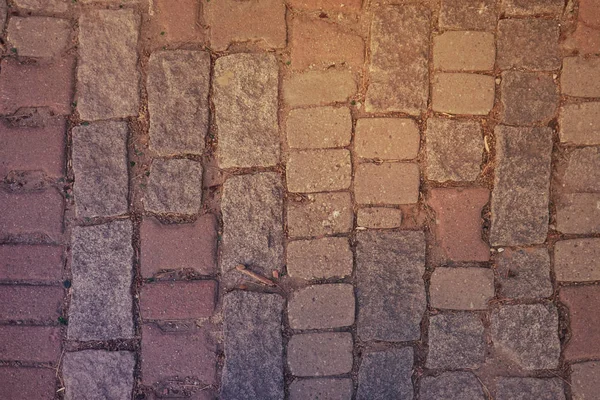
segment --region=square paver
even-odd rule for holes
[[[561,77],[561,89],[563,94],[576,97],[584,97],[593,98],[600,97],[600,82],[596,78],[600,72],[600,57],[564,57]]]
[[[561,107],[559,116],[560,134],[561,143],[576,145],[600,145],[600,102],[587,102],[585,103],[566,104]]]
[[[566,194],[561,196],[555,200],[556,208],[556,230],[568,234],[589,234],[600,233],[600,207],[597,206],[600,204],[600,193],[574,193],[572,194]]]
[[[514,125],[532,125],[546,122],[554,117],[558,107],[559,97],[558,88],[556,83],[550,75],[541,73],[512,71],[503,73],[501,87],[501,100],[503,107],[501,115],[502,121],[507,124]]]
[[[501,69],[509,69],[516,68],[532,70],[555,70],[560,68],[561,61],[558,42],[559,38],[559,22],[555,20],[539,19],[501,19],[498,25],[498,43],[497,66]]]
[[[493,76],[478,74],[456,73],[436,73],[433,80],[432,99],[432,106],[434,111],[453,114],[487,115],[491,110],[494,104],[495,82]]]
[[[596,238],[585,238],[579,239],[563,240],[556,242],[554,252],[554,262],[556,277],[557,280],[563,282],[576,282],[595,281],[600,280],[600,265],[597,263],[600,258],[600,239]]]
[[[501,297],[524,299],[539,298],[545,298],[552,295],[553,289],[550,274],[550,257],[547,249],[543,248],[525,248],[521,249],[506,249],[502,252],[497,254],[496,261],[497,274]]]
[[[362,361],[359,369],[358,378],[358,388],[356,396],[356,400],[389,399],[404,399],[411,400],[413,397],[412,375],[414,358],[412,347],[405,347],[400,349],[392,349],[383,351],[363,353]],[[381,371],[387,371],[383,375]]]

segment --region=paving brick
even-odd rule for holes
[[[558,241],[555,245],[554,256],[554,261],[556,277],[557,281],[578,282],[600,280],[600,265],[596,262],[600,257],[600,239],[588,238],[576,239]]]
[[[291,383],[289,390],[290,400],[349,400],[352,398],[353,386],[351,379],[341,378],[332,379],[322,378],[320,379],[298,379]]]
[[[308,150],[291,152],[288,157],[286,169],[286,179],[288,191],[293,192],[302,192],[307,193],[348,189],[351,183],[352,175],[352,169],[350,151],[343,149],[334,149],[330,150]]]
[[[482,240],[482,210],[489,200],[489,190],[481,188],[448,188],[431,190],[428,203],[434,210],[436,214],[434,231],[435,235],[435,244],[432,249],[432,253],[436,259],[444,262],[461,261],[488,261],[490,255],[489,246]],[[460,231],[460,235],[455,234]]]
[[[598,390],[600,390],[599,384],[600,382],[600,362],[591,361],[591,362],[578,363],[571,365],[571,391],[573,400],[581,400],[592,399],[597,396]]]
[[[353,341],[351,333],[313,333],[309,334],[293,335],[290,340],[287,347],[287,361],[292,375],[297,376],[322,376],[346,374],[351,371],[353,363]]]
[[[378,352],[374,352],[363,354],[358,376],[358,388],[356,396],[356,400],[379,399],[393,399],[391,398],[413,400],[413,387],[411,378],[413,367],[413,350],[409,347],[399,349],[392,349]],[[385,374],[380,373],[386,370]]]
[[[501,297],[514,298],[542,298],[551,296],[553,292],[552,282],[550,276],[550,257],[547,249],[541,248],[526,248],[524,249],[506,249],[502,252],[497,254],[496,258],[497,278],[500,288]]]
[[[278,163],[280,147],[277,111],[278,103],[278,66],[274,54],[247,54],[241,53],[218,58],[215,64],[213,86],[214,93],[212,99],[215,109],[215,118],[219,136],[219,145],[216,152],[220,168],[238,167],[271,166]]]
[[[426,299],[424,283],[422,277],[425,267],[425,240],[422,232],[409,231],[393,232],[371,232],[357,232],[358,243],[356,256],[357,274],[357,292],[358,312],[357,331],[361,341],[380,340],[395,342],[420,340],[420,323],[426,307]]]
[[[217,285],[215,281],[209,280],[197,280],[195,281],[164,282],[145,284],[142,289],[140,295],[140,309],[141,315],[144,320],[167,320],[194,319],[210,317],[214,311]]]
[[[186,377],[198,380],[204,384],[214,384],[216,379],[216,347],[206,331],[196,328],[189,331],[170,333],[164,332],[154,324],[145,324],[142,328],[141,358],[142,380],[145,385],[153,385],[175,377]]]
[[[559,22],[555,20],[539,19],[501,19],[498,24],[498,43],[497,66],[502,69],[522,68],[532,70],[555,70],[561,68],[561,61],[558,43],[559,39]]]
[[[472,372],[445,372],[437,376],[427,376],[422,378],[420,390],[420,400],[453,399],[486,400],[482,387],[477,378]]]
[[[39,245],[0,245],[0,280],[19,281],[34,281],[57,282],[61,279],[63,267],[63,248],[59,246]]]
[[[378,229],[385,228],[389,229],[393,228],[397,228],[401,226],[402,218],[402,212],[400,209],[379,207],[375,207],[371,208],[360,208],[357,213],[357,223],[359,227],[362,227]]]
[[[466,70],[479,71],[493,70],[496,56],[495,37],[491,32],[469,31],[448,31],[438,36],[434,36],[433,41],[433,60],[434,68],[441,70],[453,71],[462,71]]]
[[[209,110],[208,97],[210,76],[210,56],[208,52],[197,51],[178,50],[154,52],[150,57],[148,64],[148,110],[150,117],[149,133],[150,137],[150,147],[162,155],[167,155],[176,153],[197,154],[202,154],[206,134],[208,130],[208,114]]]
[[[488,303],[494,296],[494,275],[492,269],[482,268],[438,268],[433,272],[429,289],[431,306],[437,308],[444,309],[467,310],[488,309]]]
[[[426,172],[428,179],[444,182],[449,180],[458,181],[475,181],[479,175],[481,168],[484,145],[481,125],[475,121],[468,121],[452,120],[434,117],[427,120],[426,143],[426,149],[427,165]]]
[[[33,326],[9,326],[5,325],[0,327],[0,359],[10,361],[46,362],[55,363],[59,358],[61,350],[61,336],[60,329],[55,327]]]
[[[419,129],[416,123],[411,119],[391,118],[365,118],[357,120],[355,132],[354,151],[359,157],[366,158],[386,160],[405,160],[417,158],[420,142],[420,138]]]
[[[288,115],[286,123],[287,143],[290,148],[325,148],[344,147],[350,144],[352,129],[352,118],[349,108],[318,107],[320,108],[300,109],[292,110]]]
[[[562,287],[559,294],[560,301],[567,306],[569,313],[570,332],[571,336],[564,349],[564,356],[566,360],[591,359],[600,357],[600,319],[598,318],[597,311],[600,306],[600,286],[592,285],[594,286],[582,286]]]
[[[568,34],[566,38],[561,44],[561,48],[571,53],[576,53],[579,55],[591,55],[600,53],[600,30],[588,27],[580,21],[574,31]]]
[[[339,102],[346,102],[350,96],[354,95],[357,89],[357,84],[354,76],[350,71],[332,69],[325,71],[309,71],[295,74],[284,80],[283,87],[283,99],[290,107],[294,107],[310,105],[324,105]]]
[[[579,20],[590,26],[600,28],[600,6],[596,0],[581,0],[579,4]]]
[[[137,67],[137,45],[140,19],[130,8],[121,10],[96,10],[85,13],[79,18],[79,60],[77,72],[77,109],[81,118],[85,120],[94,120],[137,116],[140,97],[138,88],[139,74]]]
[[[560,0],[501,0],[501,7],[502,11],[510,15],[518,15],[522,16],[529,15],[547,14],[558,15],[562,13],[564,5],[564,1]]]
[[[21,63],[16,59],[11,57],[1,59],[0,64],[0,114],[11,114],[23,107],[48,107],[57,114],[65,115],[71,113],[72,93],[75,61],[73,57],[68,56],[57,59],[50,63]]]
[[[171,159],[167,160],[159,159],[154,159],[151,166],[144,202],[145,210],[156,213],[196,214],[200,212],[202,201],[202,166],[199,162],[186,159]]]
[[[43,286],[32,286],[2,285],[0,288],[0,302],[4,305],[2,310],[0,310],[0,319],[5,320],[27,320],[54,323],[61,314],[64,292],[61,287]]]
[[[577,145],[600,145],[600,102],[588,102],[590,103],[568,104],[563,105],[560,109],[559,120],[560,130],[559,130],[561,142],[563,143]]]
[[[201,11],[200,4],[195,0],[154,0],[152,4],[153,8],[153,14],[147,16],[143,27],[145,30],[142,35],[147,40],[147,45],[156,48],[161,48],[164,46],[194,43],[204,43],[206,38],[204,30],[200,25]]]
[[[68,338],[72,340],[104,340],[133,338],[133,325],[131,286],[133,270],[132,225],[129,220],[87,227],[77,227],[72,230],[72,259],[71,263],[72,275],[71,301],[69,311]]]
[[[532,125],[546,122],[553,118],[558,107],[559,97],[558,88],[551,76],[539,73],[513,71],[515,72],[506,72],[502,74],[501,95],[501,101],[503,106],[501,114],[502,121],[507,124],[518,125]]]
[[[497,163],[495,173],[494,188],[492,192],[490,242],[491,246],[504,245],[526,245],[543,243],[546,239],[548,228],[549,210],[548,212],[552,143],[552,132],[550,128],[519,128],[504,126],[498,126],[495,130],[497,141]]]
[[[295,278],[300,278],[308,280],[351,276],[353,268],[353,255],[347,238],[333,237],[310,240],[301,240],[288,242],[287,247],[287,270],[290,277]]]
[[[62,13],[67,11],[69,6],[68,0],[14,0],[13,2],[17,7],[32,11],[39,12],[58,13]]]
[[[563,60],[563,66],[561,76],[561,89],[563,94],[578,97],[600,97],[600,83],[596,78],[600,73],[600,57],[591,57],[587,58],[579,57],[565,57]]]
[[[456,73],[437,73],[434,77],[433,81],[432,98],[432,106],[434,111],[455,114],[487,115],[491,110],[494,104],[495,82],[492,76],[478,74]]]
[[[454,369],[477,368],[485,362],[484,326],[479,315],[472,313],[460,313],[458,314],[438,314],[430,317],[429,332],[429,351],[425,366],[432,369]]]
[[[0,212],[0,237],[4,237],[30,235],[40,235],[46,238],[57,239],[63,230],[63,212],[64,204],[62,196],[52,188],[42,191],[26,193],[11,193],[0,190],[0,201],[2,212]]]
[[[357,203],[362,204],[410,204],[417,203],[419,196],[419,192],[420,178],[418,165],[413,163],[390,163],[376,164],[367,163],[363,164],[359,164],[356,168],[354,184],[355,198]]]
[[[441,29],[476,30],[495,30],[496,26],[496,9],[494,0],[442,0],[438,23]]]
[[[63,362],[63,375],[66,400],[100,398],[126,399],[132,396],[134,381],[133,373],[135,364],[134,353],[123,351],[112,352],[101,350],[87,350],[76,352],[69,352],[65,354]]]
[[[46,368],[31,368],[7,367],[0,367],[0,382],[2,382],[2,390],[3,394],[7,399],[16,400],[44,400],[54,398],[56,391],[56,374],[52,369]]]
[[[578,193],[563,195],[555,202],[556,206],[556,229],[561,232],[566,233],[572,233],[587,234],[600,233],[600,194],[596,193]]]
[[[558,333],[558,314],[555,305],[530,304],[528,305],[506,305],[492,311],[491,318],[491,332],[494,349],[498,355],[514,363],[524,370],[549,369],[559,368],[560,344]]]
[[[198,273],[208,275],[216,271],[217,223],[215,216],[211,214],[204,214],[193,223],[187,224],[177,224],[165,225],[152,218],[145,218],[142,222],[140,230],[141,240],[141,271],[143,277],[148,278],[163,270],[174,270],[191,269]]]
[[[585,147],[576,149],[566,155],[566,166],[565,171],[562,177],[561,184],[562,188],[566,191],[579,192],[600,192],[600,147]]]
[[[284,300],[280,295],[237,291],[224,295],[224,338],[225,360],[221,388],[220,398],[224,400],[230,400],[242,398],[256,400],[277,400],[284,397],[282,326],[282,316]]]
[[[290,0],[288,3],[294,8],[306,10],[319,10],[330,11],[353,12],[358,12],[361,8],[362,0]]]
[[[128,197],[127,144],[128,128],[126,122],[102,121],[85,126],[81,125],[73,128],[73,147],[72,152],[73,168],[75,176],[74,191],[77,217],[85,217],[106,216],[124,214],[128,209]]]
[[[511,378],[503,377],[498,380],[496,394],[497,400],[524,400],[538,398],[536,399],[559,400],[565,400],[564,388],[563,381],[559,378],[548,379],[526,378]]]
[[[49,58],[57,56],[67,47],[71,33],[71,26],[69,21],[63,19],[44,17],[30,17],[26,18],[16,17],[12,17],[9,22],[7,32],[7,37],[12,48],[16,48],[19,55],[26,57]]]
[[[295,291],[288,303],[288,316],[291,329],[322,329],[349,326],[354,323],[355,307],[354,289],[352,285],[348,284],[324,284],[320,285],[315,285]]]
[[[403,112],[413,115],[417,115],[426,110],[429,90],[428,74],[429,40],[431,15],[429,10],[417,5],[384,6],[375,11],[371,25],[371,34],[370,38],[371,58],[368,71],[370,80],[366,95],[365,108],[367,112]]]
[[[324,193],[310,194],[301,200],[289,199],[287,206],[287,213],[288,233],[289,237],[303,237],[328,235],[351,232],[353,225],[354,218],[351,197],[349,192],[339,192],[337,193]]]

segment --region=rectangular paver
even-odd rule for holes
[[[598,317],[598,310],[600,306],[600,286],[596,285],[586,286],[571,286],[561,288],[559,297],[560,301],[568,308],[569,316],[570,338],[564,349],[564,356],[566,360],[585,360],[598,359],[600,356],[600,320]]]
[[[302,73],[295,74],[285,80],[283,86],[283,96],[284,100],[289,106],[294,107],[310,105],[326,105],[338,102],[346,102],[350,96],[354,95],[357,89],[357,83],[354,74],[349,71],[331,69],[324,71],[309,71]]]
[[[386,163],[380,164],[364,163],[358,165],[356,169],[354,187],[356,201],[360,204],[410,204],[417,203],[419,196],[420,178],[418,165],[415,163]]]
[[[216,282],[211,280],[195,280],[197,281],[167,282],[147,283],[142,287],[140,295],[140,312],[144,320],[167,320],[196,319],[210,317],[213,313],[216,295]]]
[[[489,32],[469,31],[449,31],[433,38],[433,60],[434,68],[447,71],[490,71],[494,68],[494,64],[496,55],[495,38],[493,34]]]
[[[291,111],[288,115],[286,123],[287,142],[290,148],[300,148],[304,149],[313,148],[327,148],[344,147],[350,144],[352,129],[352,117],[349,109],[345,107],[337,108],[329,107],[321,107],[305,109],[296,109]]]
[[[563,66],[561,76],[561,85],[562,93],[570,96],[581,97],[600,97],[600,82],[596,78],[600,73],[600,57],[591,57],[587,58],[581,57],[567,57],[563,59]]]
[[[286,180],[288,191],[304,193],[333,191],[348,189],[351,183],[352,173],[351,156],[349,151],[345,149],[333,149],[331,150],[307,150],[291,152],[288,157],[286,169]]]
[[[562,233],[587,234],[600,233],[600,193],[575,193],[563,195],[555,202],[556,206],[556,229]]]
[[[304,198],[300,198],[296,200],[290,199],[287,205],[287,211],[288,233],[289,237],[304,237],[330,235],[351,232],[354,218],[351,197],[349,192],[337,192],[335,193],[323,193],[309,194]]]
[[[5,320],[27,320],[50,323],[54,323],[61,314],[62,302],[63,304],[64,290],[59,286],[35,286],[13,285],[2,285],[0,288],[0,303],[4,305],[0,311],[0,319]]]
[[[0,202],[3,212],[0,213],[0,237],[23,237],[27,236],[40,237],[46,240],[57,240],[63,232],[63,224],[64,202],[63,198],[53,187],[42,191],[24,193],[0,191]]]
[[[354,150],[356,155],[362,158],[385,160],[408,160],[416,158],[418,154],[420,143],[420,136],[419,129],[414,120],[401,118],[362,118],[357,120],[355,132]]]
[[[574,145],[600,145],[600,102],[588,102],[576,104],[566,104],[560,108],[559,120],[560,130],[559,130],[561,142]]]
[[[61,349],[61,335],[60,328],[56,327],[40,326],[4,325],[0,327],[0,359],[10,361],[46,362],[53,363],[57,362],[59,358]]]
[[[31,368],[7,367],[0,367],[0,382],[2,382],[2,395],[8,399],[17,400],[41,400],[50,399],[54,397],[56,390],[56,374],[52,369],[46,368]]]
[[[349,276],[352,272],[353,266],[353,255],[347,238],[337,237],[306,240],[289,241],[287,245],[287,270],[290,277],[308,279],[306,280]]]
[[[554,257],[554,261],[556,277],[558,281],[576,282],[595,281],[600,280],[600,264],[597,263],[600,258],[600,239],[594,238],[585,238],[583,239],[560,240],[555,244]]]
[[[60,246],[42,245],[0,245],[0,280],[17,281],[32,281],[59,282],[63,274],[63,248]]]
[[[430,290],[429,288],[431,306],[437,308],[443,309],[466,310],[488,309],[488,303],[494,296],[494,274],[491,269],[470,267],[472,268],[436,268],[431,277]]]
[[[346,374],[351,371],[353,363],[353,343],[352,334],[345,332],[337,333],[314,333],[293,335],[288,343],[287,350],[287,362],[292,375],[304,377],[309,376],[326,376]]]
[[[293,292],[288,302],[288,317],[291,328],[300,330],[309,329],[322,329],[343,327],[352,325],[354,323],[355,311],[355,304],[354,289],[352,285],[348,284],[322,284],[320,285],[313,285]]]

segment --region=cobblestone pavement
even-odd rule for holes
[[[0,142],[0,399],[68,399],[379,400],[596,400],[600,398],[600,76],[600,0],[0,0]]]

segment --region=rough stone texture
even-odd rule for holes
[[[65,389],[65,400],[88,399],[96,398],[125,399],[132,397],[134,381],[133,375],[135,363],[134,353],[124,351],[112,352],[101,350],[87,350],[76,352],[69,352],[65,354],[63,362],[63,376]]]
[[[494,30],[496,27],[496,13],[495,0],[442,0],[439,21],[440,28],[445,29],[472,30]]]
[[[47,282],[57,282],[62,278],[63,260],[63,248],[59,246],[41,245],[0,245],[0,280],[13,281],[23,281],[32,282],[36,281]]]
[[[164,282],[145,284],[142,289],[140,295],[140,311],[141,315],[144,320],[169,320],[196,319],[210,317],[213,312],[215,304],[217,285],[216,281],[208,280],[196,280],[194,281],[170,282]]]
[[[71,300],[69,312],[68,338],[72,340],[104,340],[133,338],[133,324],[131,287],[133,267],[132,226],[131,221],[117,221],[106,224],[86,227],[77,227],[72,230],[72,277]]]
[[[0,212],[0,238],[14,236],[39,236],[56,240],[63,231],[63,214],[64,204],[62,196],[52,188],[40,192],[20,193],[9,193],[0,189],[0,205],[2,212]]]
[[[30,17],[26,18],[12,17],[9,22],[7,32],[7,37],[9,42],[17,51],[20,56],[28,57],[51,58],[61,53],[67,46],[71,32],[71,27],[69,21],[57,18],[41,17]]]
[[[600,362],[591,362],[578,363],[571,365],[571,391],[573,400],[590,400],[596,397],[600,388]]]
[[[333,237],[311,240],[301,240],[288,242],[287,247],[287,270],[290,277],[295,278],[300,278],[308,280],[317,279],[324,279],[336,277],[341,278],[351,275],[353,268],[353,255],[347,238]]]
[[[600,145],[600,102],[586,102],[588,103],[570,104],[566,104],[561,107],[559,116],[560,134],[560,138],[562,143],[577,145]]]
[[[567,287],[560,288],[560,301],[567,306],[569,313],[569,319],[571,336],[564,349],[564,356],[566,360],[591,359],[596,359],[600,357],[600,320],[598,317],[598,310],[600,306],[600,286],[593,285],[593,286]]]
[[[60,13],[67,12],[69,4],[68,0],[13,0],[13,3],[20,8],[28,10],[37,12]]]
[[[55,327],[2,325],[0,328],[0,359],[8,361],[22,361],[33,362],[56,363],[60,357],[61,351],[61,335],[60,328]]]
[[[280,270],[284,263],[283,244],[283,211],[282,196],[283,190],[280,177],[275,173],[259,173],[257,174],[231,177],[224,183],[221,208],[223,217],[223,232],[220,246],[221,256],[221,268],[224,273],[234,268],[239,264],[255,267],[270,275],[272,270]]]
[[[479,175],[481,167],[484,145],[481,125],[475,121],[463,121],[438,118],[431,118],[427,120],[426,143],[426,151],[427,165],[426,172],[428,179],[444,182],[449,180],[456,181],[475,181]]]
[[[226,400],[242,399],[263,400],[278,400],[284,397],[283,356],[283,349],[281,328],[284,300],[278,295],[237,291],[224,295],[224,335],[225,363],[223,371],[221,394],[221,399]]]
[[[351,72],[343,70],[332,69],[324,71],[309,71],[294,75],[284,80],[283,87],[283,96],[284,100],[290,107],[294,107],[310,105],[324,105],[339,102],[344,102],[357,91],[357,84],[354,76]]]
[[[563,65],[561,77],[561,89],[563,94],[578,97],[600,97],[600,81],[596,79],[600,72],[600,57],[591,57],[587,58],[579,57],[567,57],[563,59]]]
[[[362,2],[361,0],[345,0],[342,2],[338,0],[291,0],[287,3],[291,5],[295,8],[307,10],[319,10],[343,12],[353,13],[360,10]]]
[[[565,400],[563,381],[559,378],[548,379],[526,378],[500,378],[497,383],[496,396],[496,400],[527,400],[531,399],[550,400]]]
[[[288,303],[288,316],[291,329],[321,329],[343,327],[354,324],[355,308],[354,287],[349,284],[323,284],[321,285],[315,285],[295,291]]]
[[[287,142],[290,148],[325,148],[344,147],[350,144],[352,129],[352,120],[350,110],[347,108],[320,107],[318,108],[292,110],[288,115],[286,123]]]
[[[350,193],[346,192],[340,192],[338,193],[326,193],[310,194],[301,199],[289,199],[287,205],[287,211],[288,233],[289,237],[305,237],[329,235],[349,232],[352,230],[354,217],[352,203]]]
[[[547,249],[541,248],[529,248],[527,249],[506,249],[496,256],[497,279],[500,286],[500,293],[501,297],[523,299],[548,297],[552,295],[553,289],[550,274],[550,257]]]
[[[516,15],[523,16],[527,15],[548,14],[558,15],[563,12],[564,0],[501,0],[501,10],[510,15]]]
[[[357,165],[355,175],[354,184],[355,198],[357,203],[362,204],[410,204],[417,203],[419,196],[420,177],[418,164],[412,163],[384,163],[379,165],[370,163],[365,163]]]
[[[433,64],[435,69],[450,71],[485,71],[493,69],[496,55],[495,36],[491,32],[469,31],[448,31],[438,36],[434,36],[433,43]]]
[[[559,98],[558,87],[552,77],[541,73],[510,71],[503,73],[501,87],[501,102],[503,107],[501,113],[502,121],[507,124],[516,125],[532,125],[548,121],[553,118],[558,107]]]
[[[54,323],[61,314],[64,292],[61,287],[51,286],[34,286],[0,285],[0,303],[4,305],[0,311],[0,319],[5,320],[27,320]]]
[[[363,158],[387,160],[407,160],[416,158],[418,154],[420,142],[420,138],[419,129],[416,123],[411,119],[391,118],[362,118],[357,120],[355,132],[354,147],[355,154],[359,157]]]
[[[497,163],[495,171],[494,189],[492,193],[490,243],[492,246],[507,245],[513,246],[543,243],[546,239],[548,227],[549,214],[548,205],[551,168],[552,132],[550,128],[519,128],[504,126],[498,126],[495,130],[497,141]]]
[[[161,213],[196,214],[200,212],[202,201],[202,166],[199,162],[186,159],[171,159],[167,160],[159,159],[153,159],[151,167],[144,202],[145,209],[150,212]]]
[[[278,108],[278,66],[274,54],[250,54],[240,53],[218,58],[215,64],[214,71],[212,100],[215,108],[215,118],[219,139],[217,150],[218,163],[221,168],[238,167],[271,166],[279,162],[280,143],[277,112]],[[238,4],[257,4],[258,2]]]
[[[83,120],[94,120],[137,116],[139,103],[137,56],[136,52],[140,19],[132,10],[99,10],[91,11],[82,15],[79,20],[79,60],[77,72],[77,106],[80,116]]]
[[[600,147],[586,147],[575,149],[566,156],[566,169],[562,178],[562,186],[565,190],[575,192],[600,192]]]
[[[208,52],[198,51],[177,50],[155,52],[150,57],[148,64],[148,110],[150,117],[149,133],[150,137],[150,147],[162,155],[167,155],[176,153],[197,154],[202,154],[205,138],[209,126],[208,115],[209,111],[208,98],[210,76],[210,56]]]
[[[357,247],[356,264],[358,314],[357,331],[361,340],[410,341],[420,339],[420,323],[426,307],[426,299],[424,283],[422,277],[425,267],[425,239],[422,232],[403,231],[401,232],[358,232],[357,237],[358,243]]]
[[[402,210],[394,208],[372,207],[374,208],[360,208],[357,213],[357,223],[359,227],[378,229],[386,229],[397,228],[401,226],[402,218]]]
[[[154,0],[150,4],[153,8],[153,14],[144,16],[142,36],[146,41],[145,46],[156,49],[171,45],[178,45],[194,43],[206,43],[205,30],[199,23],[201,16],[201,8],[199,3],[195,0]]]
[[[477,368],[484,363],[486,351],[484,337],[484,326],[479,315],[472,313],[462,313],[458,314],[442,314],[430,316],[429,333],[429,351],[425,366],[433,369],[452,369]]]
[[[292,375],[297,376],[319,376],[338,375],[348,373],[351,371],[353,363],[353,342],[351,333],[314,333],[310,334],[293,335],[288,343],[287,352],[287,361]]]
[[[556,229],[563,233],[587,234],[600,233],[600,194],[596,193],[578,193],[574,194],[569,194],[561,196],[556,202]]]
[[[198,273],[208,275],[216,271],[217,223],[215,216],[211,214],[205,214],[192,224],[183,224],[165,225],[152,218],[145,218],[140,227],[141,243],[141,272],[143,277],[148,278],[162,270],[176,270],[191,269]]]
[[[76,212],[78,217],[88,217],[117,215],[126,213],[128,209],[128,199],[127,142],[128,128],[126,122],[102,121],[85,126],[81,125],[73,128],[73,142],[72,159],[75,178],[74,189]]]
[[[432,227],[435,233],[435,244],[432,248],[432,255],[437,259],[444,262],[461,261],[488,261],[490,256],[489,246],[482,240],[482,210],[489,200],[489,190],[481,188],[441,188],[431,190],[428,203],[434,210],[436,214],[435,227]],[[460,231],[460,235],[455,234]]]
[[[494,272],[490,269],[469,267],[471,268],[443,268],[437,267],[431,276],[430,291],[430,302],[432,307],[443,309],[468,310],[487,309],[488,305],[488,301],[494,297]]]
[[[398,349],[394,349],[378,352],[364,353],[359,370],[358,381],[358,388],[356,396],[356,400],[381,400],[394,399],[413,400],[413,387],[411,378],[413,366],[413,350],[409,347]],[[385,370],[385,374],[381,373]]]
[[[371,26],[371,37],[370,41],[371,57],[369,68],[370,82],[366,95],[365,108],[367,112],[388,112],[399,111],[414,115],[418,115],[426,109],[428,97],[428,59],[429,55],[430,11],[423,7],[416,5],[403,5],[382,7],[375,11]]]
[[[532,70],[555,70],[561,68],[561,61],[558,43],[559,39],[559,22],[555,20],[537,19],[501,19],[498,24],[498,43],[497,66],[502,69],[522,68]]]
[[[434,111],[455,114],[487,115],[492,109],[494,102],[495,84],[493,76],[477,74],[457,73],[436,73],[433,80],[432,99],[432,106]]]
[[[291,152],[287,160],[286,175],[286,179],[288,191],[293,192],[303,192],[305,193],[331,191],[348,189],[351,183],[352,175],[351,155],[349,151],[345,149],[333,149],[331,150],[308,150]]]
[[[556,242],[554,253],[554,261],[556,277],[558,281],[576,282],[600,280],[600,265],[598,261],[600,258],[600,239],[589,238],[585,239],[580,239],[564,240]]]
[[[9,367],[0,367],[0,382],[2,382],[2,393],[7,399],[18,400],[46,400],[54,397],[56,389],[56,376],[55,372],[48,368],[31,368]]]
[[[525,370],[548,369],[559,368],[560,343],[558,335],[558,314],[555,305],[531,304],[529,305],[506,305],[492,311],[491,318],[491,331],[494,348],[499,355],[513,362]]]
[[[289,386],[289,396],[290,400],[350,400],[352,397],[353,387],[352,380],[344,378],[342,379],[304,379],[296,380]]]
[[[467,372],[445,372],[437,376],[427,376],[421,379],[420,396],[420,400],[437,400],[446,399],[469,400],[486,400],[482,387],[477,378],[473,373]]]

